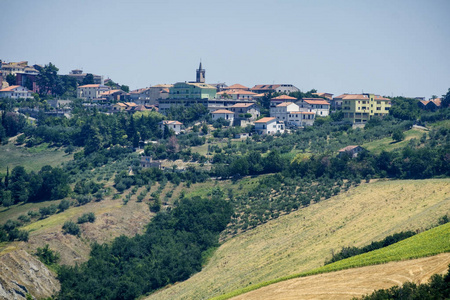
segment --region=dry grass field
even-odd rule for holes
[[[382,181],[362,186],[267,223],[233,238],[219,247],[203,270],[186,281],[174,285],[150,295],[145,299],[207,299],[258,283],[309,270],[322,266],[325,260],[330,258],[331,250],[337,251],[343,246],[363,246],[375,240],[380,240],[389,235],[406,230],[423,230],[436,223],[440,216],[450,211],[450,179],[430,179],[432,180],[400,181]]]
[[[290,299],[306,300],[317,299],[350,299],[371,293],[375,290],[389,288],[395,285],[400,285],[406,282],[412,282],[417,284],[426,283],[433,274],[443,274],[447,272],[450,261],[450,253],[444,253],[434,256],[411,260],[396,262],[392,262],[384,264],[351,269],[294,279],[278,283],[232,298],[234,300],[250,300],[263,299],[267,300]]]

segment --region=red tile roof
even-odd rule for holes
[[[330,105],[330,103],[323,99],[321,99],[307,100],[303,99],[303,101],[309,104],[314,105]]]
[[[164,120],[163,119],[162,124],[167,125],[181,125],[184,124],[178,121],[168,120]]]
[[[276,84],[271,84],[273,85],[268,84],[264,84],[262,85],[256,85],[251,89],[254,90],[252,89],[259,90],[273,90],[281,86],[282,85]]]
[[[255,104],[256,103],[236,103],[238,104],[234,104],[234,105],[230,107],[233,108],[242,108],[249,107]]]
[[[272,98],[271,100],[297,100],[297,98],[285,95],[280,95],[280,96]]]
[[[276,118],[274,117],[265,117],[261,119],[254,122],[255,123],[266,123],[276,120]]]
[[[339,150],[339,152],[343,152],[350,151],[360,146],[356,145],[350,145],[348,146],[347,146]]]
[[[83,88],[96,87],[100,87],[100,84],[89,84],[85,85],[79,86],[79,88]]]
[[[0,92],[4,92],[11,91],[21,86],[19,85],[14,85],[10,86],[6,88],[0,90]]]
[[[234,112],[224,109],[221,109],[217,110],[211,113],[214,114],[234,114]]]
[[[249,88],[244,86],[240,84],[236,84],[232,85],[228,87],[224,88],[224,90],[238,90],[236,89],[243,90],[249,90]]]

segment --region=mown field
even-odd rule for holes
[[[393,261],[408,260],[422,257],[431,256],[445,252],[450,252],[450,223],[439,226],[418,234],[412,237],[394,244],[387,247],[345,259],[304,273],[296,274],[256,285],[240,290],[235,291],[227,295],[217,297],[216,300],[222,300],[231,298],[236,295],[243,294],[265,286],[269,287],[265,291],[271,290],[270,285],[295,278],[336,271],[353,268],[386,263]],[[287,281],[286,285],[290,285]]]
[[[244,299],[251,300],[263,299],[268,300],[289,299],[304,300],[321,299],[325,300],[332,299],[348,300],[353,298],[372,293],[375,290],[390,288],[395,285],[400,285],[406,282],[412,282],[417,284],[426,283],[433,274],[445,274],[448,270],[448,266],[450,263],[450,253],[443,253],[438,255],[423,258],[401,261],[391,262],[384,264],[355,268],[298,278],[277,283],[231,298],[231,299],[236,300]]]
[[[227,241],[219,247],[203,270],[184,282],[179,283],[148,296],[146,299],[180,299],[185,298],[206,299],[259,283],[312,270],[322,266],[325,260],[331,258],[331,251],[337,251],[344,246],[362,246],[397,232],[408,230],[424,230],[435,224],[444,213],[450,211],[450,179],[430,179],[432,180],[383,181],[363,185],[344,193],[264,224],[237,236]]]

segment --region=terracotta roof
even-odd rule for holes
[[[333,95],[332,93],[320,92],[322,93],[312,93],[313,95],[317,95],[321,97],[328,98],[326,99],[331,99]]]
[[[283,102],[285,103],[281,103],[276,106],[277,107],[281,107],[288,106],[295,103],[291,102]]]
[[[330,105],[330,103],[323,99],[311,100],[307,100],[303,99],[303,101],[309,104],[322,105]]]
[[[258,94],[254,95],[254,97],[263,97],[266,95],[263,93]]]
[[[115,105],[123,107],[127,107],[127,105],[123,103],[119,103],[115,104]]]
[[[265,117],[261,119],[254,122],[255,123],[266,123],[276,120],[276,118],[274,117]]]
[[[11,91],[21,86],[19,85],[14,85],[10,86],[6,88],[0,90],[0,92],[4,92]]]
[[[226,90],[228,91],[223,91],[223,93],[239,95],[258,95],[255,93],[250,91],[240,90]]]
[[[272,98],[271,100],[297,100],[297,98],[285,95],[280,95],[280,96]]]
[[[376,95],[374,96],[374,100],[386,101],[390,101],[391,99]]]
[[[429,101],[432,102],[437,106],[439,106],[437,107],[441,106],[441,99],[439,98],[435,98],[437,99],[433,99]]]
[[[236,103],[238,104],[234,104],[234,105],[230,107],[233,108],[242,108],[249,107],[255,104],[256,103]]]
[[[224,109],[221,109],[217,110],[211,113],[214,114],[234,114],[234,112]]]
[[[430,102],[427,100],[420,100],[419,102],[423,104],[425,106]]]
[[[101,95],[109,95],[119,92],[125,93],[121,90],[117,89],[113,90],[111,90],[101,93]]]
[[[130,94],[139,94],[143,92],[144,92],[150,88],[140,88],[142,89],[137,89],[130,92]]]
[[[163,120],[161,123],[164,125],[181,125],[184,124],[178,121],[168,120]]]
[[[231,90],[235,89],[244,90],[249,90],[249,88],[244,86],[240,84],[236,84],[232,85],[223,89],[227,90]]]
[[[347,146],[339,150],[339,152],[343,152],[350,151],[360,146],[356,145],[350,145],[348,146]]]
[[[156,87],[167,88],[173,87],[173,84],[158,84],[150,87],[152,87],[152,88]]]
[[[132,102],[125,102],[125,105],[130,106],[137,106],[137,104]]]
[[[161,90],[160,93],[164,93],[162,92],[166,93],[169,93],[170,92],[169,89],[165,88]]]
[[[89,84],[85,85],[79,86],[79,88],[83,88],[94,87],[99,87],[102,85],[98,84]]]
[[[348,95],[349,94],[344,94],[334,97],[334,99],[341,99]]]

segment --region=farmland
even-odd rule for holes
[[[405,230],[422,231],[435,224],[443,212],[450,212],[450,179],[432,179],[430,180],[384,181],[363,185],[344,193],[264,224],[228,240],[218,248],[204,269],[187,280],[150,295],[147,299],[188,298],[204,299],[225,294],[234,290],[282,277],[313,270],[323,265],[324,261],[330,258],[330,251],[339,249],[344,246],[362,246],[391,234]]]

